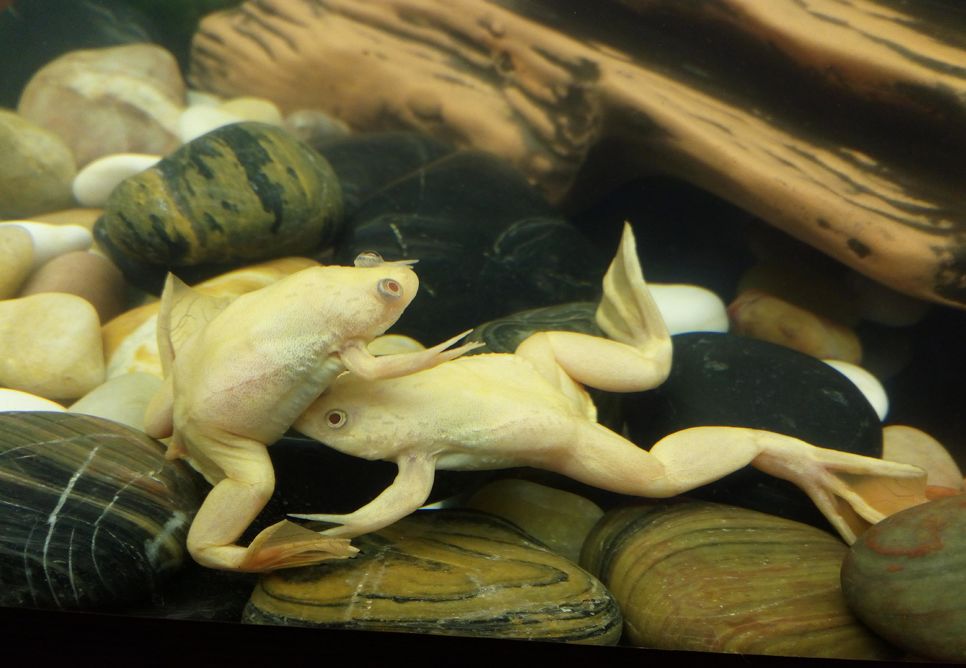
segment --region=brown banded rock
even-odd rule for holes
[[[414,632],[431,634],[506,638],[611,645],[619,640],[621,621],[616,603],[599,581],[571,561],[544,548],[512,524],[484,513],[453,511],[428,511],[412,515],[375,533],[353,539],[361,551],[356,557],[305,568],[279,570],[260,579],[243,616],[245,622],[323,628]]]
[[[885,660],[898,654],[861,625],[848,609],[839,582],[839,568],[848,549],[838,538],[813,527],[755,511],[723,505],[683,500],[676,502],[638,504],[608,511],[587,538],[580,563],[598,576],[619,601],[625,621],[625,641],[637,646],[665,649],[751,654]]]
[[[958,189],[964,170],[957,157],[966,145],[963,129],[966,51],[950,37],[939,19],[876,9],[868,0],[847,4],[827,1],[805,7],[792,0],[775,0],[757,19],[750,0],[682,9],[668,0],[610,3],[476,1],[455,4],[437,0],[380,0],[363,4],[347,0],[261,0],[206,17],[194,39],[190,78],[194,86],[226,96],[255,95],[274,100],[284,112],[315,107],[347,122],[355,130],[415,129],[455,143],[488,150],[507,158],[554,200],[564,199],[594,149],[618,172],[599,177],[610,181],[656,172],[687,180],[728,200],[867,275],[905,293],[939,302],[966,305],[966,282],[962,262],[966,207]],[[721,48],[709,49],[689,26],[700,29],[716,47],[724,43],[734,58],[720,58]],[[776,59],[771,44],[788,39],[788,54]],[[845,75],[835,82],[815,74],[815,67]],[[835,31],[829,27],[824,5],[835,5]],[[828,104],[825,96],[834,90],[836,104]]]
[[[78,165],[83,166],[101,156],[117,153],[143,153],[164,155],[178,147],[177,121],[185,102],[185,88],[177,62],[171,54],[157,45],[143,43],[69,52],[50,62],[32,76],[21,96],[17,109],[24,117],[58,135],[72,150]]]

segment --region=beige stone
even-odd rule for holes
[[[33,244],[32,239],[28,232],[17,226],[0,227],[0,299],[5,299],[15,296],[23,282],[30,273],[33,263]]]
[[[86,251],[75,251],[58,256],[37,269],[22,288],[21,295],[26,296],[47,292],[62,292],[76,295],[89,301],[95,308],[101,322],[107,322],[123,310],[125,299],[125,281],[120,271],[108,258]]]
[[[147,373],[128,373],[111,378],[95,388],[69,407],[69,412],[86,414],[109,419],[142,431],[144,430],[144,415],[148,404],[160,386],[162,381],[158,376]]]
[[[125,152],[165,154],[178,147],[177,124],[185,99],[185,87],[175,58],[161,47],[150,44],[129,44],[98,49],[72,51],[47,64],[32,77],[22,93],[18,109],[23,116],[59,135],[73,151],[78,165],[82,166],[101,156]]]
[[[69,399],[79,397],[104,381],[105,368],[99,321],[96,312],[89,302],[77,296],[60,293],[44,293],[0,302],[0,350],[4,351],[0,359],[0,385],[52,399]]]
[[[64,407],[58,403],[35,395],[30,393],[4,388],[0,388],[0,412],[29,411],[62,412],[67,411]]]
[[[71,190],[71,184],[76,172],[75,157],[59,136],[13,112],[0,109],[0,218],[28,216],[72,206],[74,201]]]
[[[95,222],[104,211],[99,208],[82,207],[84,208],[73,208],[32,216],[33,221],[58,225],[77,225],[92,230]]]

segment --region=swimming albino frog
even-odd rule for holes
[[[698,427],[671,434],[646,451],[596,422],[595,409],[581,383],[612,392],[640,391],[655,387],[667,378],[671,361],[671,340],[643,279],[630,227],[626,225],[620,247],[604,279],[604,296],[595,318],[609,339],[568,332],[540,332],[525,339],[513,354],[487,354],[455,359],[428,370],[392,380],[369,381],[348,374],[340,377],[294,424],[294,428],[342,452],[369,459],[393,460],[399,467],[395,481],[370,503],[347,515],[301,514],[297,517],[341,524],[324,531],[325,535],[350,537],[379,529],[418,509],[428,498],[436,469],[485,469],[526,465],[551,470],[603,489],[635,496],[670,497],[709,483],[749,464],[773,475],[790,480],[804,489],[847,541],[852,541],[865,522],[876,522],[891,512],[924,501],[924,472],[916,467],[819,448],[789,436],[760,430],[726,427]]]
[[[446,350],[459,336],[427,350],[375,358],[365,345],[395,323],[417,292],[419,282],[408,261],[384,262],[377,254],[361,253],[353,267],[330,266],[306,268],[261,289],[230,300],[203,296],[169,275],[162,297],[158,323],[158,340],[166,382],[146,410],[146,432],[159,439],[171,435],[167,458],[186,457],[214,485],[195,517],[188,534],[187,548],[196,561],[208,567],[244,571],[259,571],[311,564],[329,558],[351,556],[355,551],[346,540],[325,537],[285,520],[261,531],[247,548],[234,544],[269,500],[274,488],[274,471],[265,447],[277,441],[306,408],[343,370],[366,379],[389,378],[424,369],[457,356],[478,344]]]

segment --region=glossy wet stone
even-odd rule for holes
[[[580,563],[598,576],[619,601],[625,620],[625,643],[651,648],[770,655],[887,660],[898,654],[864,627],[849,611],[839,584],[839,567],[848,547],[832,535],[803,524],[740,508],[702,502],[687,501],[633,505],[608,512],[587,538]]]
[[[128,274],[140,267],[179,267],[212,264],[251,262],[290,254],[311,253],[332,240],[338,231],[342,213],[340,188],[337,178],[323,157],[279,128],[261,123],[239,123],[219,128],[181,147],[151,168],[122,182],[111,194],[102,217],[95,225],[95,238]]]
[[[179,568],[188,557],[183,546],[190,520],[201,499],[197,485],[198,478],[184,466],[164,461],[162,445],[141,433],[110,421],[66,413],[0,413],[0,605],[11,606],[97,609],[111,608],[151,596],[166,575]]]
[[[546,550],[508,522],[480,513],[432,511],[411,516],[374,534],[358,537],[354,542],[362,550],[356,558],[325,563],[314,567],[278,571],[261,579],[243,616],[245,622],[329,628],[394,631],[615,645],[620,635],[620,614],[612,597],[596,579],[565,558]]]
[[[4,155],[0,167],[0,218],[14,218],[66,208],[73,204],[71,184],[76,172],[76,163],[71,151],[59,137],[46,129],[11,111],[0,109],[0,155]]]
[[[932,660],[966,662],[966,496],[960,495],[936,500],[893,515],[865,532],[852,547],[842,566],[842,584],[848,603],[857,616],[878,634],[915,655]]]
[[[879,457],[882,449],[881,425],[877,414],[861,392],[845,376],[819,360],[772,343],[720,333],[692,333],[673,336],[673,362],[668,380],[656,389],[626,397],[624,412],[630,426],[631,440],[646,449],[668,434],[694,426],[734,426],[764,429],[790,435],[820,447]],[[767,512],[825,527],[829,526],[805,494],[791,484],[747,467],[716,482],[689,493],[693,496]]]

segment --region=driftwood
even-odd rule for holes
[[[195,86],[224,95],[254,94],[271,98],[288,111],[306,107],[326,110],[361,131],[408,128],[505,156],[554,201],[565,199],[593,148],[607,147],[606,162],[622,166],[608,177],[616,181],[654,172],[679,177],[719,195],[867,275],[905,293],[943,303],[966,306],[966,136],[966,48],[956,42],[957,33],[928,15],[906,16],[886,0],[725,0],[697,3],[668,0],[613,0],[608,3],[538,0],[250,0],[238,9],[205,18],[193,42],[190,79]],[[936,12],[936,0],[920,5]]]

